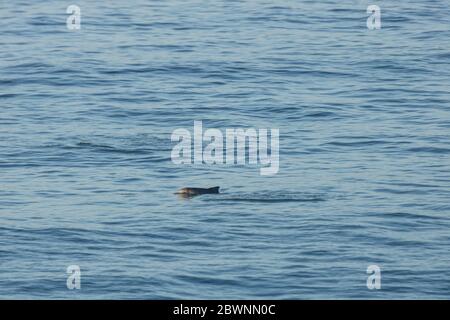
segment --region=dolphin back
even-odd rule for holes
[[[189,187],[183,188],[176,192],[176,194],[182,194],[192,196],[206,194],[218,194],[219,192],[220,187],[218,185],[217,187],[207,188],[193,188]]]

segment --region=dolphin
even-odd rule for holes
[[[219,192],[219,186],[215,187],[209,188],[195,188],[189,187],[183,188],[176,192],[175,194],[177,194],[184,198],[187,198],[196,196],[204,194],[218,194]]]

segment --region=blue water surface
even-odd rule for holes
[[[357,0],[307,1],[303,0],[143,1],[17,1],[0,2],[0,298],[101,299],[390,299],[450,299],[450,3],[446,0],[373,1]],[[280,130],[280,171],[274,176],[260,176],[259,166],[207,165],[177,165],[171,162],[171,133],[179,127],[192,131],[194,120],[203,121],[204,128],[276,128]],[[209,187],[221,186],[222,194],[181,199],[172,193],[184,186]],[[76,3],[81,9],[81,31],[68,31],[66,7]],[[368,4],[381,7],[382,29],[370,31],[366,25]],[[368,265],[381,267],[381,290],[369,290],[366,285]],[[81,290],[69,290],[66,285],[68,265],[81,267]]]

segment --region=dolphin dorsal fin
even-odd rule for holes
[[[218,186],[214,187],[208,189],[214,191],[218,193],[220,188],[221,187]]]

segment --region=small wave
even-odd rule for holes
[[[323,196],[315,194],[299,194],[295,193],[269,192],[263,192],[259,193],[251,193],[229,194],[225,193],[214,196],[208,196],[203,199],[207,201],[224,202],[247,202],[270,203],[298,202],[316,202],[325,201],[325,198]]]
[[[338,142],[338,141],[326,143],[323,145],[329,145],[343,147],[362,147],[376,145],[391,144],[391,142],[382,140],[366,140],[364,141],[344,142]]]
[[[13,94],[11,93],[9,94],[0,94],[0,98],[3,99],[10,98],[14,98],[20,95],[16,94]]]
[[[430,153],[445,154],[450,153],[450,149],[445,148],[431,147],[417,147],[413,148],[407,149],[407,151],[412,152],[417,152]]]
[[[89,149],[100,152],[118,153],[125,154],[146,154],[150,152],[148,150],[140,149],[130,149],[120,148],[104,144],[99,144],[87,142],[81,142],[77,143],[75,148],[84,148]]]
[[[336,115],[336,113],[327,111],[318,111],[320,112],[315,112],[309,113],[303,116],[306,117],[318,118],[331,117],[335,117]]]
[[[44,69],[48,69],[53,67],[53,65],[47,63],[37,62],[24,62],[26,63],[21,63],[9,66],[4,69],[9,70],[17,70],[17,69],[30,71],[32,69],[40,69],[40,70]]]

